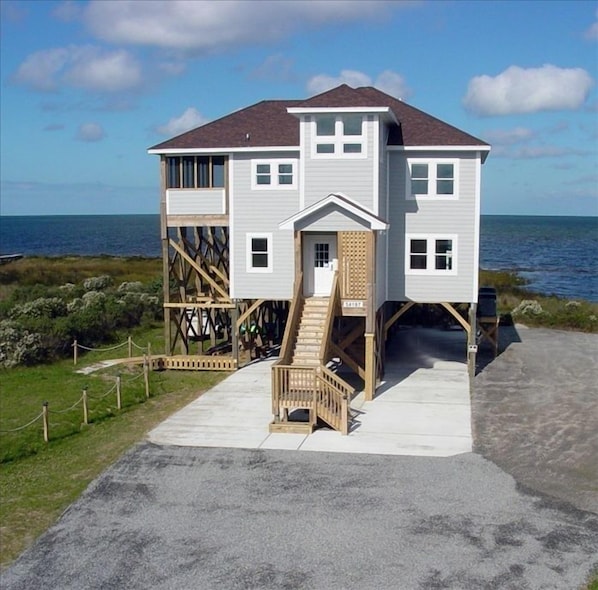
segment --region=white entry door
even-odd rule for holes
[[[304,283],[304,294],[308,296],[329,296],[331,291],[334,273],[337,263],[337,244],[336,235],[332,234],[309,234],[305,233],[303,241],[303,261]]]

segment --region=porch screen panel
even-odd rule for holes
[[[367,232],[339,232],[338,236],[340,249],[341,291],[341,297],[344,299],[367,299]]]

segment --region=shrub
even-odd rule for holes
[[[540,315],[544,313],[543,309],[539,302],[535,300],[529,300],[525,299],[512,311],[512,315],[531,315],[536,316]]]
[[[137,293],[141,292],[145,290],[143,283],[136,281],[125,282],[121,283],[117,289],[117,293],[128,293],[133,292]]]
[[[42,343],[42,338],[40,334],[36,333],[32,333],[25,329],[16,322],[6,320],[0,321],[0,366],[4,368],[10,368],[19,365],[32,365],[46,360],[46,351]]]
[[[108,275],[101,275],[103,276],[93,277],[84,280],[83,286],[86,291],[96,291],[108,288],[112,283],[112,278]]]
[[[36,318],[42,317],[53,318],[66,315],[67,311],[67,306],[62,299],[55,297],[44,297],[19,305],[15,305],[9,313],[10,319],[16,319],[25,317]]]

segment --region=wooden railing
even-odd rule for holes
[[[235,371],[237,368],[237,363],[235,359],[229,357],[185,355],[179,355],[175,356],[155,356],[150,358],[151,368],[153,370],[173,369],[190,370],[225,371]]]
[[[291,356],[295,343],[303,305],[303,274],[300,272],[296,279],[293,297],[289,311],[286,328],[281,346],[280,359],[277,364],[282,363],[287,364],[291,362]]]
[[[332,427],[344,434],[348,434],[349,426],[349,406],[354,389],[337,375],[323,366],[315,367],[305,367],[276,363],[272,369],[272,411],[275,417],[279,416],[280,409],[305,409],[313,411],[312,418],[319,417],[325,421]]]
[[[333,280],[332,287],[327,309],[326,322],[320,345],[319,359],[322,366],[324,366],[328,359],[329,347],[335,315],[336,308],[340,303],[339,272],[335,270]]]

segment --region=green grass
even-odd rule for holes
[[[490,271],[480,270],[480,285],[487,286],[494,286],[497,290],[497,301],[498,311],[506,322],[512,320],[533,327],[541,327],[598,333],[598,304],[578,299],[574,301],[554,296],[546,296],[535,293],[526,289],[526,281],[514,274],[503,271]],[[539,314],[527,313],[513,314],[513,312],[523,300],[534,300],[538,302],[542,310]]]
[[[598,572],[597,570],[590,578],[590,579],[587,584],[584,588],[583,590],[598,590]]]
[[[18,556],[34,539],[47,529],[80,494],[88,484],[132,445],[141,440],[150,429],[223,378],[224,373],[172,371],[150,373],[151,397],[146,401],[142,378],[126,393],[127,406],[119,412],[112,401],[92,407],[90,425],[83,426],[81,409],[60,416],[52,426],[50,444],[43,443],[41,424],[20,433],[24,438],[2,435],[1,447],[8,460],[0,465],[0,565],[5,566]],[[41,403],[47,399],[52,406],[66,408],[79,398],[83,385],[88,385],[90,395],[108,390],[106,376],[116,370],[102,371],[92,377],[74,374],[72,362],[66,362],[26,369],[7,370],[2,373],[1,412],[1,429],[34,416],[41,410]],[[80,364],[85,365],[105,355],[91,354]],[[149,333],[148,338],[155,338],[156,333]]]
[[[68,283],[79,283],[87,278],[110,274],[116,284],[125,281],[151,282],[157,277],[161,277],[162,267],[161,258],[127,257],[97,256],[76,256],[44,257],[28,256],[12,263],[0,266],[0,285],[9,285],[30,286],[37,285],[56,286]]]

